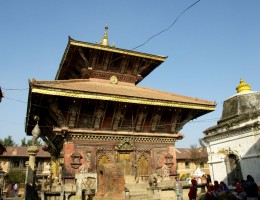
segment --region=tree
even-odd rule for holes
[[[200,163],[205,163],[207,160],[207,155],[205,151],[206,149],[203,147],[197,148],[197,145],[191,145],[190,148],[190,155],[192,162],[194,162],[196,166],[200,165]]]
[[[3,146],[17,146],[13,139],[12,140],[12,136],[8,135],[10,136],[8,136],[2,140],[1,138],[0,141]]]
[[[42,145],[41,142],[42,141],[36,140],[36,144],[34,144],[32,143],[32,139],[29,139],[27,142],[25,136],[21,141],[21,146],[24,147],[35,145],[37,146],[41,146]]]
[[[13,169],[9,171],[6,175],[6,181],[9,183],[24,183],[25,181],[25,176],[26,176],[25,172],[19,169]]]
[[[24,137],[21,141],[21,147],[26,147],[27,146],[26,142],[26,138]]]

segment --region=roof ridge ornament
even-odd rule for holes
[[[108,25],[106,25],[105,28],[104,36],[103,37],[101,41],[100,40],[100,45],[109,46],[108,37]]]
[[[245,81],[241,78],[240,77],[240,82],[239,86],[236,87],[237,93],[239,93],[250,92],[251,90],[251,86],[249,84],[245,83]]]

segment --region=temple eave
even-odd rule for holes
[[[84,93],[76,91],[66,91],[58,89],[57,90],[49,89],[33,88],[31,93],[36,93],[48,95],[55,95],[59,96],[70,97],[86,99],[105,100],[110,101],[138,104],[151,105],[168,107],[185,108],[201,110],[214,111],[215,109],[215,105],[207,105],[182,102],[177,102],[161,100],[162,101],[155,99],[148,99],[133,97],[127,96],[113,95],[109,94],[109,95],[97,93],[92,93],[84,92]]]
[[[138,132],[120,131],[112,131],[96,130],[92,130],[73,128],[66,128],[54,127],[53,130],[57,135],[61,135],[65,133],[63,132],[67,132],[73,135],[77,135],[75,134],[82,135],[87,135],[85,134],[104,136],[112,136],[110,135],[119,136],[126,136],[150,137],[159,137],[170,138],[174,138],[179,139],[185,137],[181,134],[171,133],[152,133]]]
[[[98,45],[100,44],[95,44],[84,42],[78,41],[71,39],[69,44],[72,45],[84,47],[91,48],[99,50],[111,51],[112,52],[129,55],[132,56],[136,56],[149,59],[161,61],[163,62],[168,57],[164,56],[161,56],[149,54],[133,51],[120,49],[118,48],[108,46]]]

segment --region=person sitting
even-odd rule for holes
[[[227,185],[222,181],[221,180],[219,187],[220,192],[221,191],[225,191],[225,192],[229,191],[229,189]]]
[[[237,178],[235,178],[232,183],[232,187],[233,191],[232,193],[234,197],[235,195],[236,199],[241,200],[247,199],[246,198],[246,194],[243,190],[241,183],[239,182]]]

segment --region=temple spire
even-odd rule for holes
[[[250,92],[251,90],[251,86],[250,85],[245,83],[245,82],[241,77],[239,86],[236,87],[237,93],[239,93]]]
[[[109,46],[108,37],[108,33],[107,35],[108,29],[108,25],[106,25],[105,28],[105,32],[103,37],[101,41],[100,40],[100,44],[105,46]]]

